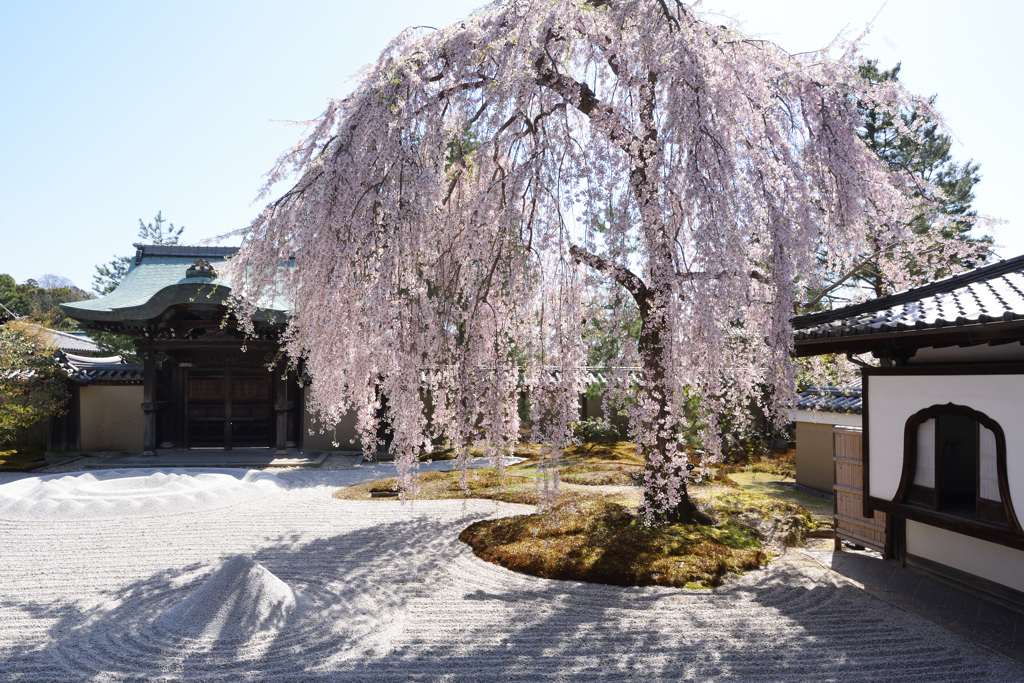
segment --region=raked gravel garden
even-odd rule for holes
[[[1020,664],[871,596],[795,549],[716,588],[627,587],[537,578],[481,560],[458,536],[475,521],[536,512],[532,506],[489,500],[363,500],[334,496],[341,489],[394,474],[389,464],[332,469],[212,470],[63,472],[41,476],[4,474],[0,485],[0,681],[223,680],[439,680],[714,680],[775,681],[890,680],[913,681],[1024,680]],[[423,469],[451,469],[451,462],[433,462]]]

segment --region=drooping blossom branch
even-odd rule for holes
[[[376,450],[377,410],[387,410],[404,494],[415,492],[416,456],[446,441],[465,464],[471,443],[481,447],[497,463],[519,438],[521,398],[529,396],[536,435],[555,452],[570,441],[584,384],[586,312],[604,298],[600,281],[626,289],[641,312],[640,339],[624,337],[609,382],[632,397],[628,403],[631,436],[645,457],[644,510],[648,515],[694,519],[685,483],[706,472],[707,461],[694,462],[682,435],[698,433],[712,458],[724,427],[744,429],[752,402],[780,420],[793,397],[790,320],[800,284],[825,288],[825,272],[844,272],[870,252],[907,242],[907,217],[920,210],[913,178],[880,162],[857,137],[858,102],[893,111],[905,106],[929,107],[891,83],[869,84],[858,75],[855,46],[798,56],[709,21],[684,4],[658,0],[514,0],[493,5],[450,27],[403,32],[390,43],[348,98],[331,101],[304,141],[284,154],[267,178],[267,187],[295,175],[295,186],[271,204],[242,232],[243,248],[229,266],[240,320],[268,297],[287,297],[293,313],[284,339],[290,358],[302,361],[311,379],[311,405],[327,425],[353,410],[364,449]]]

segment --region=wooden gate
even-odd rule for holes
[[[244,370],[230,368],[189,370],[186,379],[186,443],[189,448],[216,447],[228,450],[235,448],[266,448],[272,445],[274,430],[272,419],[271,374],[265,370]]]
[[[838,549],[841,539],[884,553],[886,552],[886,514],[875,510],[873,518],[863,518],[863,459],[862,454],[863,434],[860,428],[836,426],[833,431],[834,491],[834,510],[836,543]]]

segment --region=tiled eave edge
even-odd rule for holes
[[[794,333],[797,340],[805,339],[830,338],[841,336],[853,336],[865,334],[900,332],[911,330],[933,330],[966,325],[1011,322],[1018,320],[1024,320],[1024,315],[1007,312],[999,316],[990,316],[982,314],[973,319],[961,317],[951,321],[941,319],[931,323],[920,321],[910,324],[903,322],[878,322],[850,323],[842,322],[833,326],[821,326],[812,328],[796,329]]]
[[[948,322],[941,326],[910,326],[899,324],[862,331],[852,331],[848,328],[841,328],[843,332],[833,333],[818,330],[813,335],[797,331],[794,346],[794,357],[800,357],[832,353],[861,353],[869,351],[887,349],[913,349],[935,346],[973,345],[1024,340],[1024,320],[1017,316],[1011,321],[995,317],[996,322],[988,322],[988,316],[983,316],[987,321],[961,324]]]
[[[792,320],[796,329],[807,329],[816,328],[865,315],[871,315],[894,310],[901,306],[917,303],[937,294],[947,294],[957,296],[957,291],[976,283],[993,281],[1007,274],[1024,272],[1024,255],[1003,260],[918,287],[882,297],[832,310],[801,315]]]

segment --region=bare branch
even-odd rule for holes
[[[589,252],[572,243],[569,248],[569,252],[573,259],[609,276],[630,292],[643,313],[650,305],[649,299],[650,293],[646,285],[641,278],[625,267],[598,255]]]
[[[798,305],[797,307],[806,309],[814,306],[818,303],[826,296],[851,278],[857,273],[885,251],[892,248],[897,245],[892,246],[880,249],[858,262],[847,271],[836,281],[820,292],[816,297],[809,301]],[[910,256],[921,256],[939,250],[941,246],[935,246],[910,254]]]

